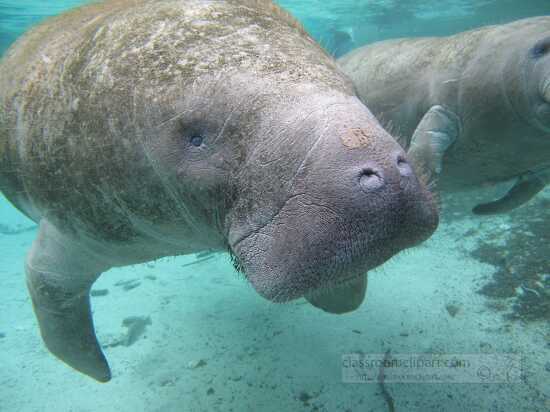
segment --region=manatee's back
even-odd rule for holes
[[[432,104],[441,104],[442,99],[451,102],[456,100],[457,80],[487,32],[485,28],[446,37],[428,37],[395,39],[383,41],[364,46],[349,53],[337,61],[340,66],[353,82],[359,95],[373,113],[388,127],[393,127],[392,131],[410,138],[419,121]]]
[[[433,38],[422,38],[420,39],[395,39],[383,41],[362,47],[351,52],[340,59],[339,64],[355,85],[358,94],[363,101],[381,122],[395,134],[408,135],[419,114],[424,109],[417,103],[427,98],[427,91],[418,86],[429,79],[422,77],[433,62],[430,53],[420,53],[420,50],[431,50],[433,42],[438,40]]]
[[[268,0],[108,0],[80,8],[45,22],[24,35],[7,53],[0,65],[1,142],[0,189],[16,206],[36,220],[46,212],[49,219],[58,226],[79,225],[89,232],[122,241],[136,236],[133,220],[146,220],[151,224],[163,224],[190,219],[188,210],[182,205],[187,189],[166,169],[165,160],[150,154],[177,141],[175,122],[166,122],[181,115],[182,104],[192,100],[192,88],[198,80],[246,70],[256,78],[268,79],[274,87],[306,82],[351,92],[350,84],[344,76],[335,76],[335,64],[288,14]]]
[[[57,63],[64,61],[76,46],[86,40],[90,34],[98,28],[107,17],[133,4],[139,4],[143,0],[115,0],[107,2],[96,3],[78,8],[59,16],[50,18],[23,35],[9,48],[0,61],[0,191],[22,212],[32,219],[38,222],[41,212],[31,204],[22,176],[29,170],[25,166],[25,161],[33,160],[20,158],[21,145],[33,143],[27,139],[25,128],[21,122],[24,116],[34,116],[34,128],[39,124],[44,110],[49,106],[44,100],[54,100],[63,105],[69,96],[63,96],[59,84],[63,78],[65,66]],[[44,93],[44,89],[48,89],[50,93]]]

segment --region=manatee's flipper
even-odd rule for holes
[[[353,280],[345,283],[344,285],[326,291],[314,292],[305,296],[306,300],[316,307],[330,313],[341,314],[353,311],[359,307],[365,298],[367,285],[367,275],[365,274]]]
[[[478,205],[472,209],[474,214],[483,215],[487,215],[503,213],[510,211],[526,203],[546,187],[547,181],[543,173],[528,172],[527,174],[520,176],[512,188],[501,198],[495,201]]]
[[[96,338],[92,319],[89,292],[92,284],[106,267],[100,269],[97,263],[78,243],[66,238],[44,219],[40,223],[40,229],[26,260],[27,285],[30,293],[43,340],[50,351],[61,360],[73,368],[101,382],[109,381],[111,376],[109,367]]]
[[[432,107],[424,116],[413,134],[408,152],[408,156],[412,163],[417,166],[418,173],[427,173],[430,179],[441,173],[443,156],[448,148],[458,137],[460,130],[460,121],[457,115],[441,106],[437,105]]]

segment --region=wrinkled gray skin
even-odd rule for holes
[[[334,63],[290,17],[268,1],[228,1],[180,0],[147,1],[121,0],[83,7],[36,27],[13,46],[0,64],[0,189],[13,204],[41,225],[26,262],[27,282],[42,336],[50,351],[72,367],[100,381],[110,380],[110,370],[96,338],[90,309],[89,290],[96,279],[109,268],[206,250],[229,250],[236,264],[260,295],[280,303],[304,296],[321,309],[338,313],[355,309],[364,298],[367,271],[430,236],[439,221],[433,200],[408,163],[402,149],[355,96],[349,80],[339,72]]]
[[[522,20],[506,25],[486,27],[444,38],[416,38],[385,41],[358,49],[339,59],[339,65],[352,79],[362,100],[384,125],[391,124],[391,130],[402,135],[411,146],[409,153],[415,162],[422,163],[435,175],[441,173],[439,181],[442,190],[457,190],[504,181],[516,181],[509,193],[499,200],[473,208],[475,213],[488,214],[508,211],[526,202],[550,182],[550,16]]]

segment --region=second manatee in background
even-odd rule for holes
[[[392,126],[395,131],[405,137],[411,155],[437,173],[441,172],[441,190],[458,190],[493,183],[515,180],[515,184],[503,198],[474,208],[475,213],[488,214],[508,211],[526,202],[543,189],[550,181],[550,16],[520,20],[509,24],[485,27],[447,37],[412,38],[384,41],[356,49],[339,60],[340,65],[353,81],[361,98],[381,121]]]

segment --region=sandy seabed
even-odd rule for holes
[[[151,322],[132,344],[104,347],[113,372],[112,381],[102,385],[70,369],[49,354],[42,343],[24,282],[23,259],[35,235],[35,230],[0,237],[0,411],[105,411],[390,411],[379,383],[342,383],[342,355],[349,353],[378,354],[390,350],[393,356],[412,353],[522,355],[522,377],[509,383],[385,383],[397,411],[550,411],[550,329],[548,323],[511,320],[489,306],[487,297],[477,292],[490,279],[496,268],[475,260],[469,253],[496,228],[513,230],[514,223],[509,216],[481,218],[462,212],[455,205],[474,201],[474,194],[468,197],[445,199],[455,206],[446,208],[439,230],[429,241],[396,257],[370,275],[366,301],[356,313],[340,316],[322,313],[302,300],[279,306],[263,300],[233,270],[226,254],[217,254],[201,263],[183,266],[196,260],[195,256],[163,259],[152,263],[110,270],[95,283],[93,290],[108,289],[107,295],[92,297],[97,336],[104,346],[114,342],[127,330],[122,321],[130,317],[149,317]],[[0,222],[11,227],[24,227],[31,224],[0,198]]]

